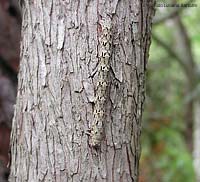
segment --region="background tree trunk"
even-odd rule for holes
[[[196,180],[197,182],[200,181],[200,104],[199,97],[195,102],[194,107],[195,105],[194,110],[194,128],[193,132],[194,142],[193,149],[194,147],[193,152],[193,159],[194,167],[196,178]]]
[[[150,41],[151,20],[153,13],[153,1],[143,0],[124,1],[116,0],[111,1],[103,0],[87,1],[89,0],[39,1],[26,0],[23,5],[21,59],[18,81],[18,93],[12,132],[11,145],[12,156],[10,181],[34,181],[93,181],[138,181],[138,167],[140,152],[141,118],[144,99],[144,78]],[[98,54],[99,38],[101,31],[100,21],[111,17],[113,28],[113,47],[110,74],[110,83],[108,100],[106,106],[106,119],[104,125],[105,134],[99,149],[95,149],[90,145],[88,132],[93,122],[93,109],[95,93],[95,88],[98,78],[96,73],[99,61]]]

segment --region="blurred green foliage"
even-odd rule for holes
[[[150,57],[148,65],[146,89],[146,103],[143,118],[142,149],[142,153],[140,163],[140,182],[195,182],[194,171],[192,161],[192,154],[187,147],[183,132],[186,128],[186,124],[184,118],[185,102],[186,78],[185,74],[177,60],[171,56],[169,54],[167,50],[159,45],[156,41],[152,40],[150,52]],[[181,19],[186,28],[188,34],[192,44],[192,50],[194,58],[198,65],[200,62],[200,33],[199,35],[200,29],[199,16],[200,18],[199,3],[197,8],[185,8],[180,14]],[[173,20],[170,19],[153,27],[153,33],[164,42],[168,45],[173,48],[174,51],[182,51],[175,49],[176,39],[174,39],[174,32],[176,28],[174,25]],[[157,11],[156,16],[160,16],[160,14],[171,12],[171,8],[167,8],[163,11]]]
[[[192,47],[194,56],[198,62],[199,64],[200,62],[200,29],[200,23],[199,19],[200,15],[200,2],[196,1],[198,6],[197,8],[191,10],[190,8],[185,10],[183,13],[183,18],[182,18],[185,25],[187,27],[188,33],[192,42]]]

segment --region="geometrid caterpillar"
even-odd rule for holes
[[[102,20],[100,24],[101,24],[101,34],[99,40],[99,53],[98,57],[99,61],[99,65],[97,75],[98,75],[98,79],[96,87],[96,92],[94,104],[94,113],[93,111],[94,119],[91,128],[91,145],[96,148],[100,147],[101,142],[104,134],[104,123],[106,119],[105,112],[105,108],[108,96],[109,75],[110,68],[110,64],[112,52],[112,30],[111,21]]]

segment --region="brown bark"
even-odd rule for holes
[[[82,1],[78,0],[50,1],[35,1],[27,0],[23,7],[21,57],[17,100],[12,132],[12,157],[10,181],[34,181],[78,181],[137,181],[140,152],[141,121],[144,98],[144,77],[150,41],[151,20],[153,12],[153,2],[145,0],[122,1],[118,0],[109,1],[105,0]],[[110,86],[108,100],[106,106],[106,119],[104,123],[105,135],[99,149],[94,149],[89,143],[90,136],[88,134],[94,118],[93,111],[95,92],[95,87],[98,78],[96,73],[98,65],[98,42],[100,34],[99,27],[99,20],[111,17],[113,26],[113,47],[110,74]]]

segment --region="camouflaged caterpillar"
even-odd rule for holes
[[[109,79],[110,61],[112,53],[111,51],[112,49],[112,30],[111,21],[109,20],[103,20],[100,22],[102,30],[99,40],[99,56],[98,54],[99,61],[99,65],[97,75],[98,73],[98,79],[96,87],[96,93],[94,105],[94,113],[93,111],[94,119],[91,129],[91,145],[96,148],[100,147],[104,132],[104,130],[103,126],[106,119],[105,113],[106,111],[105,110],[108,92]]]

